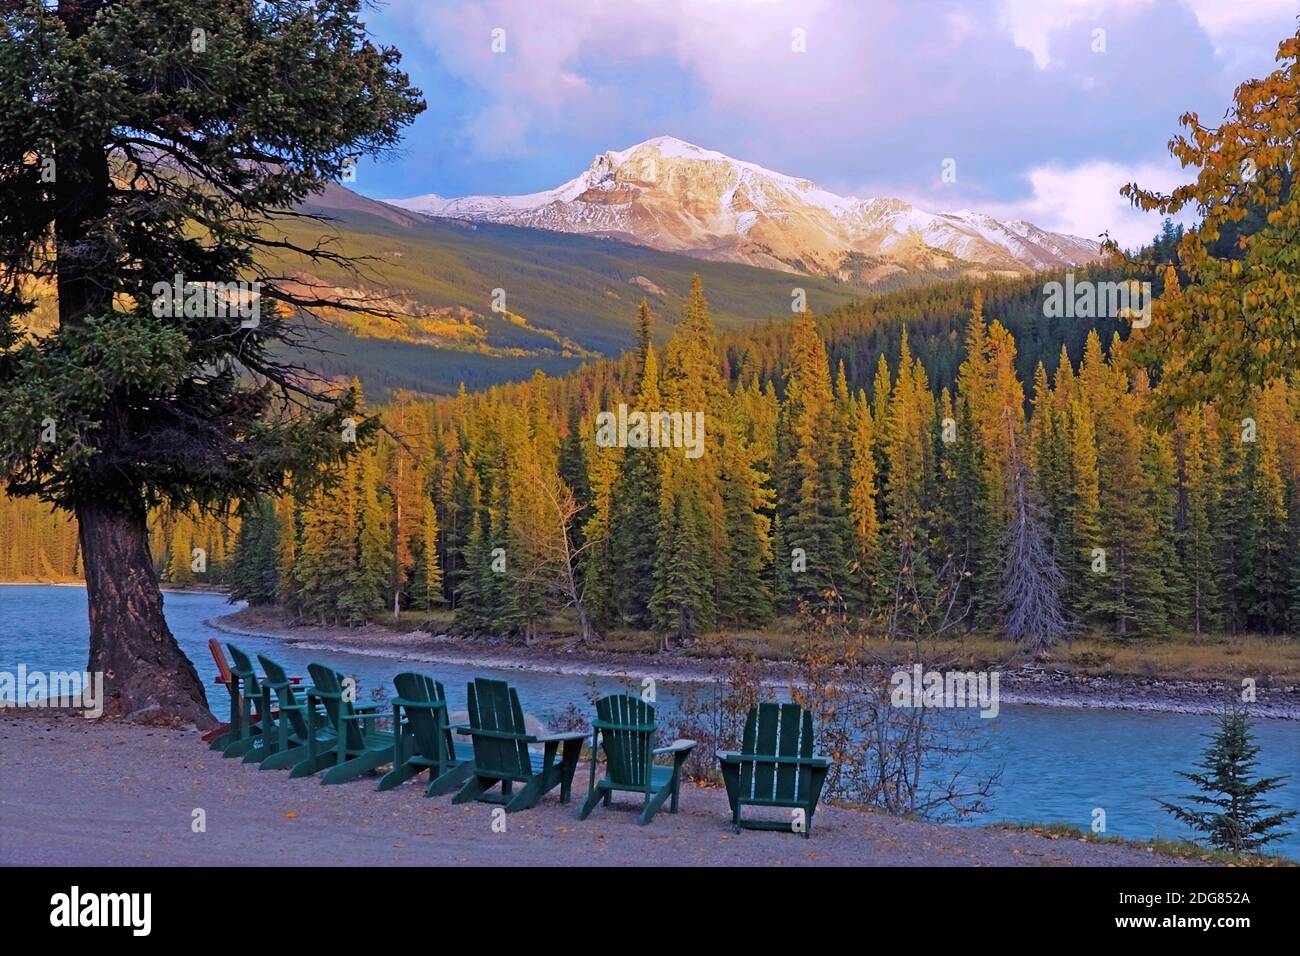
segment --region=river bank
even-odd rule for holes
[[[505,832],[497,832],[488,804],[453,805],[449,797],[426,799],[418,782],[377,794],[370,778],[330,787],[226,759],[206,748],[195,731],[13,711],[0,713],[0,759],[5,765],[38,768],[39,772],[13,774],[0,795],[0,865],[136,866],[163,865],[350,865],[663,865],[1150,866],[1188,863],[1144,848],[999,828],[950,827],[826,804],[816,813],[809,840],[790,833],[732,832],[725,794],[721,789],[685,784],[678,815],[662,811],[648,827],[636,826],[637,800],[622,797],[579,822],[576,807],[586,791],[586,768],[578,767],[572,803],[561,805],[554,791],[535,809],[508,817]]]
[[[402,631],[375,625],[356,628],[340,627],[295,626],[271,610],[244,609],[203,622],[228,634],[258,636],[286,641],[304,649],[342,652],[423,663],[525,670],[585,677],[590,675],[710,684],[726,671],[728,662],[716,659],[702,659],[671,651],[651,655],[618,653],[577,645],[530,647],[507,643],[453,637],[421,630]],[[1078,675],[1035,665],[1025,665],[1000,672],[1000,703],[1044,706],[1196,714],[1215,714],[1223,697],[1224,685],[1211,681]],[[1300,686],[1258,687],[1252,715],[1262,718],[1300,720]],[[766,661],[759,663],[766,683],[786,687],[796,677],[792,665]]]

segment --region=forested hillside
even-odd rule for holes
[[[664,316],[678,316],[693,273],[700,273],[710,288],[719,329],[741,329],[767,316],[789,318],[794,287],[800,288],[811,310],[822,311],[869,295],[867,287],[731,263],[714,263],[611,240],[503,226],[428,219],[368,201],[335,187],[306,208],[333,221],[323,226],[305,221],[280,226],[287,237],[311,248],[325,235],[331,247],[362,261],[359,276],[329,263],[309,264],[291,256],[274,262],[275,267],[314,285],[325,284],[338,296],[381,294],[398,317],[382,319],[326,310],[331,335],[321,343],[327,353],[310,356],[307,364],[329,375],[359,378],[374,397],[385,397],[400,389],[451,395],[462,382],[470,390],[529,377],[536,367],[555,375],[575,368],[589,357],[618,355],[634,343],[636,303],[645,296]],[[909,279],[913,283],[943,279],[943,272]],[[494,289],[504,294],[499,311],[494,311]],[[871,291],[887,291],[891,286],[882,283]]]
[[[256,602],[277,602],[308,621],[360,622],[394,607],[452,606],[461,629],[532,638],[560,608],[574,608],[589,638],[615,626],[635,626],[685,640],[719,624],[759,625],[800,605],[829,605],[874,618],[895,635],[952,625],[996,629],[1021,618],[1026,582],[1051,591],[1065,625],[1149,638],[1178,630],[1282,633],[1300,630],[1300,571],[1290,559],[1300,547],[1300,382],[1275,380],[1242,407],[1199,406],[1167,421],[1150,415],[1146,375],[1128,373],[1121,336],[1034,323],[1027,284],[992,285],[984,305],[970,286],[902,293],[891,303],[773,327],[750,340],[716,334],[702,287],[697,282],[664,349],[655,347],[650,310],[643,305],[637,351],[560,379],[544,377],[479,393],[377,409],[395,435],[353,457],[334,493],[294,494],[247,509],[234,576],[241,594]],[[680,448],[598,447],[597,415],[623,404],[647,411],[702,410],[706,424],[703,455],[689,459]],[[1048,555],[1022,565],[1027,548]]]
[[[1069,621],[1122,635],[1214,630],[1292,632],[1300,628],[1300,513],[1300,387],[1275,380],[1245,408],[1202,406],[1164,422],[1149,415],[1146,377],[1126,373],[1118,323],[1043,319],[1040,280],[982,283],[986,297],[968,282],[901,291],[814,318],[764,325],[747,334],[715,332],[702,286],[697,287],[663,349],[655,346],[653,312],[642,306],[638,349],[557,379],[538,373],[528,382],[428,401],[412,395],[374,409],[388,427],[376,446],[352,455],[333,488],[247,505],[226,517],[155,514],[151,539],[159,573],[174,583],[234,581],[238,594],[317,621],[358,623],[397,608],[454,607],[460,627],[529,638],[559,609],[579,607],[592,635],[624,625],[688,637],[717,624],[761,624],[804,603],[830,601],[899,629],[932,627],[951,617],[969,627],[997,628],[1009,610],[1003,571],[1021,500],[1063,577],[1060,600]],[[74,525],[38,502],[2,499],[0,580],[71,580],[80,574]],[[704,454],[692,461],[679,448],[598,448],[596,415],[623,403],[641,410],[703,410]],[[203,549],[206,570],[192,571],[194,548]]]

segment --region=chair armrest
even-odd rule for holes
[[[697,741],[686,739],[680,739],[675,741],[669,746],[655,749],[653,753],[657,756],[673,753],[682,753],[691,751],[697,745]]]
[[[442,708],[446,706],[446,701],[418,701],[410,700],[398,697],[390,698],[390,705],[410,709],[421,709],[430,710]]]
[[[593,720],[592,725],[594,729],[636,732],[653,732],[657,730],[657,725],[652,723],[642,725],[610,722],[599,720]]]
[[[459,734],[482,737],[493,739],[520,741],[526,743],[537,743],[539,739],[531,735],[504,731],[497,731],[471,727],[467,725],[457,725],[452,728]],[[579,735],[586,737],[585,731]]]
[[[386,708],[390,705],[386,703],[377,701],[367,702],[358,702],[354,701],[351,705],[355,711],[374,711],[381,708]]]
[[[585,739],[589,734],[585,731],[575,731],[529,738],[529,742],[539,743],[560,742],[581,739]]]
[[[767,764],[802,766],[829,767],[833,762],[830,758],[818,755],[808,757],[794,756],[785,756],[766,754],[755,754],[717,751],[717,757],[723,763],[748,762]]]

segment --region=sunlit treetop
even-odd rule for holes
[[[1153,396],[1162,414],[1203,401],[1244,402],[1253,389],[1300,368],[1300,197],[1292,188],[1297,162],[1297,135],[1300,130],[1300,31],[1280,44],[1276,59],[1280,66],[1266,77],[1242,83],[1221,126],[1205,126],[1197,114],[1188,112],[1179,119],[1186,132],[1171,139],[1169,149],[1185,168],[1198,169],[1195,180],[1165,195],[1130,183],[1121,190],[1138,208],[1174,215],[1190,207],[1201,217],[1198,227],[1188,230],[1180,243],[1178,271],[1167,269],[1165,291],[1154,304],[1152,325],[1134,331],[1127,355],[1138,364],[1158,372]]]

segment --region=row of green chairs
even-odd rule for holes
[[[592,730],[542,735],[529,733],[517,691],[502,681],[478,678],[467,685],[468,724],[451,725],[444,685],[423,673],[405,672],[394,677],[397,696],[391,699],[391,730],[381,732],[375,724],[385,704],[358,702],[352,680],[322,664],[309,664],[310,686],[303,686],[274,661],[259,654],[260,674],[244,651],[229,643],[231,715],[229,731],[212,741],[211,748],[266,769],[289,769],[292,778],[321,774],[322,784],[341,783],[391,764],[377,785],[383,792],[428,771],[427,797],[454,792],[453,803],[484,801],[503,805],[507,812],[529,809],[558,786],[560,803],[568,803],[583,741],[591,739],[590,783],[578,818],[585,819],[602,801],[607,807],[616,791],[642,795],[641,825],[649,822],[665,802],[677,813],[683,764],[697,744],[685,739],[659,749],[654,706],[638,697],[619,693],[598,700]],[[831,760],[814,753],[813,715],[795,704],[760,703],[748,711],[740,752],[718,752],[735,828],[790,830],[790,821],[741,818],[744,806],[789,808],[798,812],[796,829],[807,836]],[[604,777],[597,779],[597,753],[605,755]]]

